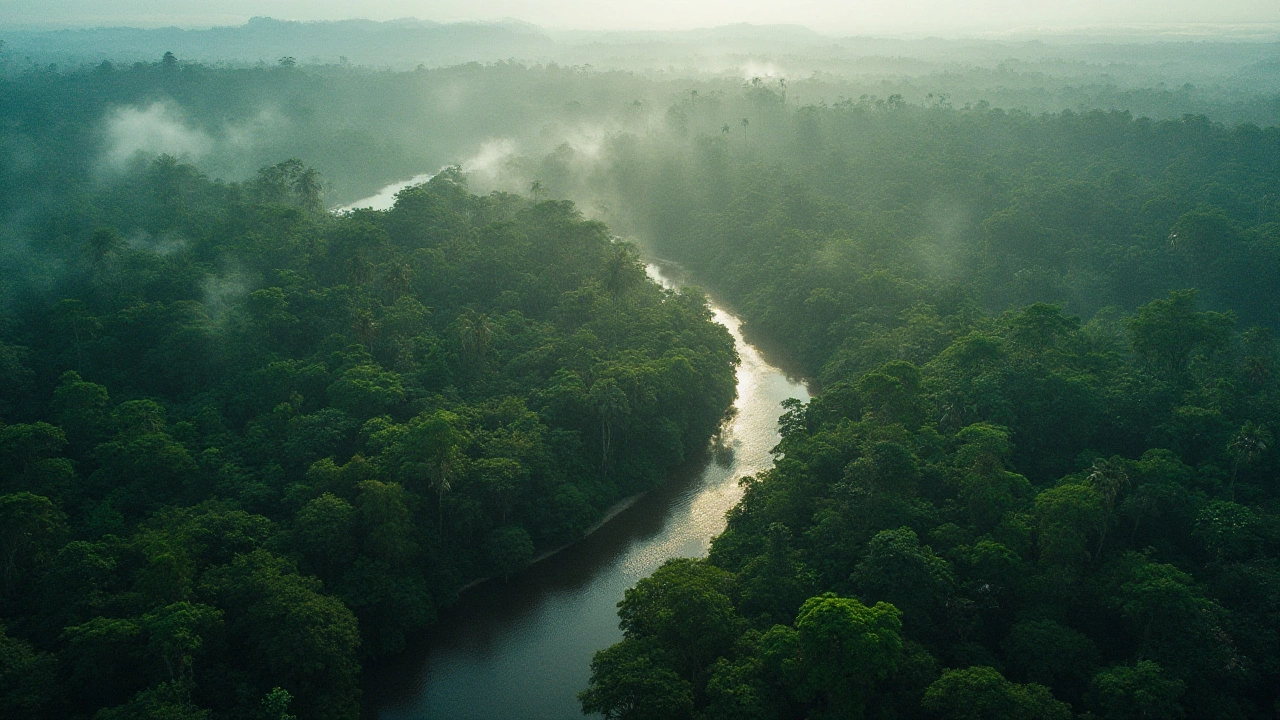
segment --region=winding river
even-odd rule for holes
[[[804,385],[770,364],[742,338],[739,319],[713,304],[714,318],[732,334],[742,361],[737,373],[738,396],[724,439],[726,450],[699,467],[691,467],[617,514],[585,539],[537,563],[507,582],[489,581],[464,592],[458,604],[442,613],[439,624],[398,657],[366,670],[366,718],[384,720],[574,720],[582,717],[576,694],[587,686],[591,655],[621,639],[615,608],[626,590],[670,558],[706,556],[712,538],[724,528],[724,515],[742,495],[737,480],[770,467],[770,451],[779,438],[777,424],[783,399],[810,397]],[[650,277],[668,287],[674,284],[656,265],[647,267]],[[345,207],[387,207],[371,199]]]

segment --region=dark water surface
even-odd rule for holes
[[[489,581],[464,592],[456,605],[442,613],[439,624],[395,659],[366,669],[366,718],[387,720],[573,720],[582,717],[576,694],[587,686],[591,655],[621,639],[615,608],[625,591],[669,558],[706,556],[710,539],[724,528],[724,514],[742,494],[736,480],[771,466],[770,449],[777,443],[780,403],[787,398],[809,399],[806,387],[769,364],[740,336],[738,319],[714,306],[715,318],[733,334],[742,362],[737,374],[738,399],[723,442],[731,451],[684,471],[661,488],[644,496],[584,540],[538,563],[508,582]],[[669,284],[654,266],[649,266],[650,276]]]

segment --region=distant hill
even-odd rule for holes
[[[401,70],[514,60],[526,64],[556,64],[609,70],[670,72],[673,68],[686,75],[799,79],[814,76],[924,78],[925,85],[938,85],[929,78],[974,68],[1020,73],[1020,79],[993,75],[983,86],[1043,85],[1042,76],[1082,86],[1150,89],[1162,82],[1173,88],[1191,84],[1244,96],[1280,92],[1275,58],[1280,55],[1280,26],[1220,27],[1161,27],[960,38],[835,37],[798,25],[755,25],[743,23],[680,31],[608,31],[550,30],[515,19],[486,22],[442,23],[413,19],[380,22],[368,20],[301,22],[258,17],[242,25],[200,29],[166,28],[0,29],[0,71],[36,67],[158,62],[165,52],[173,52],[180,62],[231,65],[274,64],[287,57],[302,65],[348,65]],[[999,93],[987,92],[988,99],[999,100]]]
[[[358,20],[327,22],[297,22],[260,17],[241,25],[203,29],[160,28],[156,29],[114,28],[59,30],[24,30],[0,32],[12,60],[20,61],[28,58],[38,63],[132,62],[172,52],[182,60],[215,63],[276,63],[282,57],[291,57],[302,63],[338,63],[344,60],[353,64],[378,66],[449,65],[472,61],[491,61],[511,58],[532,59],[545,55],[553,45],[551,39],[535,26],[517,21],[442,24],[418,20],[381,22]]]

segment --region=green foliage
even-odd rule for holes
[[[296,716],[289,714],[288,709],[293,697],[284,688],[274,687],[262,700],[258,716],[262,720],[296,720]]]
[[[1172,291],[1167,299],[1157,299],[1143,306],[1136,317],[1130,323],[1133,350],[1137,355],[1177,378],[1189,370],[1194,358],[1209,358],[1224,345],[1234,324],[1233,318],[1219,313],[1194,311],[1196,291]]]
[[[1078,689],[1080,684],[1088,681],[1100,660],[1099,652],[1093,640],[1083,633],[1050,620],[1021,621],[1013,626],[1001,644],[1011,672],[1028,680],[1049,687],[1064,687],[1068,689]]]
[[[361,662],[401,650],[471,580],[520,572],[538,553],[575,539],[621,497],[651,488],[711,437],[735,394],[733,343],[698,295],[669,292],[646,280],[634,250],[565,203],[536,203],[511,195],[472,196],[456,169],[403,193],[392,211],[330,214],[320,205],[323,187],[316,172],[295,159],[265,168],[246,184],[222,183],[167,157],[130,166],[47,217],[45,254],[68,258],[58,283],[22,296],[0,319],[0,332],[33,340],[21,346],[0,342],[0,416],[0,609],[17,633],[1,638],[0,701],[34,718],[352,718],[359,714]],[[682,668],[688,675],[737,638],[737,619],[725,610],[720,631],[695,632]],[[669,707],[690,707],[691,696],[677,688]]]
[[[902,649],[900,612],[892,605],[881,602],[870,608],[853,599],[826,594],[807,600],[794,622],[798,636],[799,668],[804,678],[804,693],[818,698],[824,713],[833,717],[861,717],[868,692],[874,680],[886,677],[895,671]]]
[[[961,670],[948,670],[927,689],[922,702],[923,707],[942,720],[1069,720],[1073,716],[1069,705],[1056,700],[1044,686],[1033,683],[1022,685],[1009,682],[995,669],[988,667],[973,667]]]
[[[212,716],[209,710],[196,707],[189,701],[189,691],[178,683],[168,682],[140,692],[128,702],[118,706],[101,710],[93,716],[95,720],[206,720]]]
[[[0,282],[0,528],[7,635],[0,639],[0,702],[32,717],[354,717],[361,659],[398,650],[473,578],[515,572],[537,552],[574,539],[618,498],[650,488],[706,443],[735,394],[733,345],[697,292],[668,293],[645,281],[636,250],[555,197],[576,197],[704,282],[742,315],[745,331],[823,389],[809,405],[787,404],[775,465],[750,479],[708,561],[673,561],[627,594],[621,607],[625,640],[597,656],[583,706],[611,717],[1067,717],[1066,700],[1098,717],[1263,717],[1278,701],[1276,460],[1269,428],[1280,426],[1280,359],[1269,333],[1278,327],[1277,128],[1216,125],[1170,91],[1070,90],[1069,106],[1159,107],[1156,120],[1121,111],[1026,112],[892,95],[798,106],[765,82],[700,94],[650,77],[497,64],[403,74],[200,68],[169,56],[131,69],[0,77],[0,203],[10,270]],[[472,195],[457,167],[400,193],[393,210],[325,214],[319,173],[291,156],[315,156],[343,192],[414,173],[483,138],[513,135],[604,87],[667,103],[666,125],[608,134],[582,163],[568,144],[546,158],[517,158],[498,180],[536,195]],[[172,157],[136,158],[104,175],[97,163],[104,112],[161,99],[213,138],[257,116],[269,96],[291,130],[254,164],[206,159],[243,183],[218,182]],[[1231,101],[1214,112],[1274,117],[1270,100]],[[819,74],[806,82],[808,97],[853,97]],[[468,88],[465,114],[443,89]],[[385,94],[431,101],[382,104]]]
[[[505,578],[526,566],[534,557],[535,547],[527,532],[520,526],[505,526],[492,531],[486,541],[486,555],[497,573]]]
[[[745,93],[707,101],[696,95],[672,108],[673,135],[638,135],[606,145],[586,180],[548,180],[551,191],[592,198],[616,186],[635,230],[737,309],[749,336],[821,386],[811,403],[785,405],[773,467],[743,480],[744,495],[711,548],[710,563],[731,573],[726,594],[745,629],[694,677],[694,707],[708,717],[838,717],[1065,718],[1087,710],[1091,717],[1263,717],[1280,701],[1274,602],[1278,466],[1270,432],[1280,420],[1275,308],[1276,128],[1226,127],[1195,117],[1159,122],[1121,112],[1065,112],[1035,116],[977,105],[955,109],[871,98],[801,108],[779,103],[740,132],[721,133],[722,117]],[[900,616],[898,647],[870,671],[850,656],[826,662],[821,691],[809,684],[797,608],[827,594],[856,598],[860,608],[890,602]],[[833,677],[856,667],[860,684]]]
[[[627,638],[653,638],[670,654],[674,667],[682,678],[694,683],[704,680],[704,668],[717,657],[727,652],[740,632],[742,624],[729,597],[731,575],[700,560],[675,559],[668,561],[651,576],[627,591],[619,606],[620,624]]]
[[[869,541],[865,558],[857,565],[850,581],[862,597],[887,601],[903,612],[910,622],[931,622],[931,617],[942,614],[947,597],[952,594],[955,580],[948,562],[934,554],[929,546],[921,546],[915,532],[907,526],[896,530],[883,530]]]
[[[692,717],[693,695],[691,685],[674,671],[653,659],[655,642],[629,638],[596,654],[591,665],[591,687],[579,694],[584,713],[599,713],[611,720],[680,720]]]
[[[6,717],[41,717],[55,702],[57,661],[52,655],[35,651],[29,644],[19,639],[9,637],[0,626],[0,710]]]
[[[1149,718],[1153,720],[1176,720],[1186,715],[1179,701],[1185,690],[1185,685],[1182,681],[1166,677],[1158,664],[1149,660],[1142,660],[1131,666],[1118,666],[1106,669],[1095,676],[1090,687],[1090,705],[1104,718],[1122,720]]]

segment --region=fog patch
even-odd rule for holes
[[[257,145],[263,138],[279,131],[288,125],[287,120],[274,110],[268,109],[261,111],[255,116],[243,123],[239,124],[228,125],[223,132],[222,142],[230,149],[240,150],[251,149]]]
[[[754,62],[749,62],[742,66],[741,71],[741,75],[743,79],[748,81],[756,79],[772,79],[784,77],[782,71],[778,66],[773,63]]]
[[[153,235],[145,230],[139,229],[125,239],[126,245],[131,249],[137,251],[148,251],[161,256],[166,256],[186,248],[188,243],[185,238],[173,233],[168,233],[158,236]]]
[[[575,151],[575,160],[580,164],[595,166],[601,158],[608,139],[613,132],[601,126],[580,126],[569,133],[563,144],[567,145]]]
[[[32,208],[18,208],[0,219],[0,264],[6,271],[0,274],[0,312],[10,312],[13,300],[18,296],[29,293],[47,293],[54,287],[55,279],[61,275],[65,266],[65,260],[51,253],[39,252],[31,247],[31,228],[38,220],[39,214]]]
[[[470,175],[477,176],[491,182],[497,179],[500,171],[504,169],[510,159],[514,157],[517,147],[515,141],[509,138],[501,138],[488,141],[482,144],[479,151],[472,157],[464,161],[461,165],[462,170]]]
[[[956,277],[961,271],[962,259],[965,252],[964,240],[973,223],[972,215],[968,208],[960,202],[948,199],[933,199],[924,209],[923,217],[927,233],[916,245],[920,260],[933,276],[945,278]]]
[[[202,281],[203,299],[203,304],[209,316],[216,321],[221,319],[236,303],[248,293],[250,286],[248,279],[238,271],[234,271],[222,276],[209,275]]]
[[[212,149],[213,142],[202,130],[188,126],[179,113],[167,103],[157,102],[144,108],[130,107],[117,108],[108,115],[106,123],[107,144],[105,158],[109,165],[122,169],[139,153],[146,155],[169,155],[186,160],[193,160],[209,153]]]

